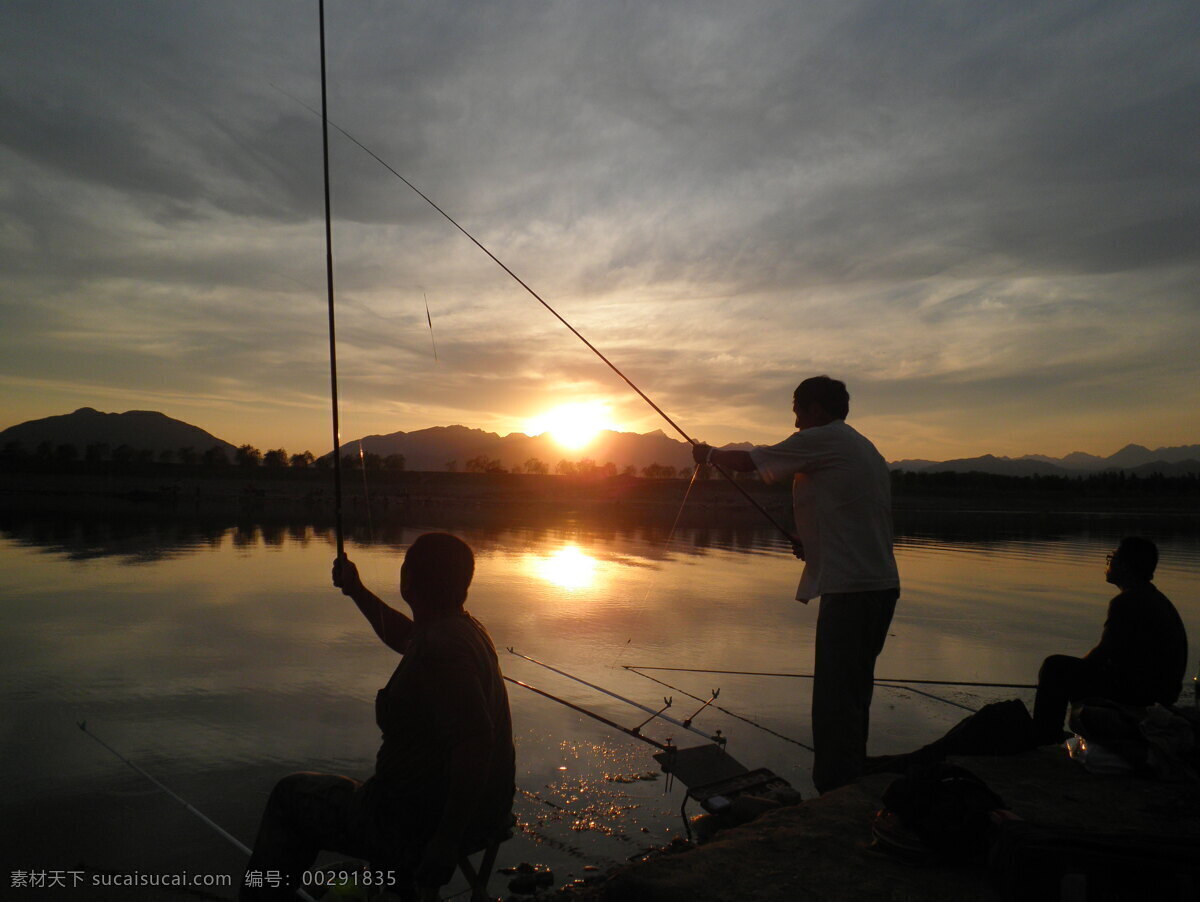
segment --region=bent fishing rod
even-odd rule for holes
[[[81,731],[163,792],[182,805],[189,812],[248,857],[252,854],[251,849],[156,778],[114,748],[93,732],[88,729],[86,721],[76,723]],[[298,888],[294,892],[306,902],[315,902],[312,896]]]
[[[341,126],[327,118],[325,110],[324,55],[322,61],[322,111],[319,113],[306,103],[273,83],[273,87],[315,115],[321,116],[325,133],[330,125],[370,156],[419,196],[494,262],[572,333],[692,446],[702,444],[685,431],[617,366],[526,282],[471,233],[419,188],[372,150]],[[736,489],[791,544],[797,544],[797,538],[776,520],[726,469],[715,463],[709,464]],[[330,309],[330,327],[332,340],[332,257],[329,261]],[[329,232],[328,219],[328,153],[326,144],[326,196],[327,236]]]

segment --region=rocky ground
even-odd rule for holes
[[[880,774],[793,807],[772,810],[750,824],[720,833],[710,843],[676,854],[658,856],[626,866],[574,898],[594,902],[796,902],[800,900],[887,900],[891,902],[993,902],[1004,897],[984,863],[909,864],[872,846],[871,819],[881,805],[881,794],[896,776]],[[980,776],[1020,817],[1032,823],[1075,831],[1163,834],[1191,838],[1200,849],[1200,785],[1156,782],[1129,776],[1094,776],[1070,759],[1063,748],[1055,746],[1011,757],[950,759]]]

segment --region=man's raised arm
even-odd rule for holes
[[[341,590],[343,594],[351,598],[368,621],[380,639],[391,649],[401,654],[405,652],[413,624],[411,619],[389,606],[362,584],[356,565],[343,555],[334,561],[332,573],[333,585]]]

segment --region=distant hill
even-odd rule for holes
[[[901,460],[888,465],[893,469],[930,472],[983,472],[1004,475],[1028,476],[1033,475],[1069,475],[1110,470],[1122,470],[1142,475],[1159,472],[1170,475],[1195,472],[1189,465],[1200,467],[1200,445],[1162,447],[1152,451],[1140,445],[1130,444],[1107,458],[1077,451],[1060,458],[1031,454],[1018,458],[998,457],[988,454],[979,457],[938,462],[922,460]]]
[[[952,460],[931,464],[923,468],[923,472],[967,472],[971,471],[1013,476],[1052,475],[1069,475],[1069,471],[1057,465],[1039,460],[998,457],[989,454],[976,458]]]
[[[409,470],[443,470],[451,460],[462,471],[468,461],[479,456],[498,461],[506,469],[521,469],[528,460],[535,458],[545,463],[551,473],[559,461],[589,459],[601,466],[608,462],[614,463],[619,470],[631,465],[639,470],[654,463],[666,466],[690,468],[692,459],[689,444],[672,439],[659,430],[646,434],[605,431],[600,433],[587,448],[576,450],[564,449],[548,434],[536,436],[514,433],[505,436],[457,425],[383,435],[370,435],[342,443],[343,454],[356,455],[360,440],[363,451],[385,456],[395,453],[403,454]]]
[[[157,452],[191,447],[199,454],[218,445],[230,459],[236,450],[233,445],[212,435],[203,429],[154,411],[129,411],[122,413],[104,413],[85,406],[72,413],[24,422],[0,431],[0,447],[18,441],[26,451],[33,452],[45,441],[54,446],[74,445],[81,456],[88,445],[107,444],[112,450],[124,444],[137,450],[148,449]]]
[[[483,456],[509,470],[520,470],[531,457],[544,462],[552,474],[558,461],[589,459],[601,466],[611,461],[620,470],[632,465],[638,472],[652,463],[684,470],[691,468],[691,446],[658,430],[643,434],[613,431],[602,431],[587,448],[575,451],[561,447],[549,434],[530,436],[518,432],[504,435],[459,425],[367,436],[343,442],[343,454],[356,455],[360,441],[364,451],[380,455],[403,454],[408,470],[445,470],[452,460],[461,471],[472,458]],[[0,446],[17,441],[30,453],[43,443],[75,445],[81,454],[89,444],[123,445],[158,452],[192,446],[199,454],[216,444],[232,459],[235,446],[199,428],[151,410],[104,414],[86,406],[69,414],[30,421],[0,431]],[[1156,473],[1178,475],[1200,472],[1200,444],[1151,449],[1132,443],[1106,458],[1077,450],[1061,458],[1035,454],[1014,458],[990,455],[944,461],[909,459],[889,463],[890,468],[927,472],[981,472],[1012,476],[1070,475],[1118,469],[1141,476]],[[725,449],[748,450],[755,446],[747,443],[729,443]]]
[[[1135,475],[1142,476],[1157,474],[1167,476],[1180,476],[1194,474],[1200,474],[1200,459],[1189,459],[1180,461],[1155,461],[1126,469],[1125,472]]]

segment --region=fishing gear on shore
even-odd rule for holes
[[[697,734],[722,747],[727,741],[719,730],[710,735],[692,726],[690,717],[686,722],[669,716],[664,713],[670,705],[670,701],[663,709],[657,711],[640,703],[546,663],[518,652],[511,646],[506,649],[510,654],[551,671],[625,703],[638,708],[652,715],[651,719],[658,718]]]
[[[733,717],[775,737],[798,746],[810,752],[814,751],[812,746],[780,733],[749,718],[732,711],[722,706],[713,704],[713,707],[729,716]],[[699,701],[704,701],[701,697],[640,671],[633,667],[626,667],[627,670],[672,690]],[[713,689],[711,701],[716,699],[719,690]]]
[[[583,706],[576,704],[537,687],[507,675],[502,675],[505,680],[549,699],[598,721],[623,733],[646,743],[654,746],[662,751],[666,751],[673,747],[669,740],[665,743],[660,742],[642,734],[639,729],[644,723],[635,728],[625,726]]]
[[[159,789],[178,802],[189,812],[248,857],[252,854],[251,849],[210,818],[145,770],[115,749],[93,732],[88,729],[86,721],[76,723],[81,731]],[[312,897],[301,889],[297,889],[296,893],[307,902],[316,902]]]
[[[802,797],[787,781],[766,768],[749,769],[730,755],[725,748],[725,740],[718,730],[705,744],[685,748],[674,745],[671,739],[661,742],[641,734],[641,727],[658,717],[699,733],[690,724],[693,719],[710,706],[718,694],[718,689],[684,722],[674,720],[663,713],[671,704],[669,697],[664,708],[656,711],[545,663],[516,652],[510,647],[510,653],[651,713],[649,718],[634,727],[627,727],[585,707],[506,675],[504,680],[534,692],[659,749],[653,756],[668,778],[665,788],[669,793],[676,778],[686,787],[679,812],[688,838],[692,839],[692,826],[686,812],[689,800],[696,799],[706,812],[726,827],[744,822],[764,810],[762,806],[773,807],[800,802]]]

